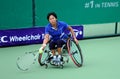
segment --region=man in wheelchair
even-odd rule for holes
[[[64,34],[65,30],[69,30],[70,31],[75,42],[78,44],[78,40],[77,40],[74,32],[71,26],[70,26],[66,23],[62,21],[58,21],[57,18],[57,16],[55,12],[50,12],[52,13],[48,13],[47,18],[47,19],[49,22],[45,28],[45,34],[44,38],[43,43],[39,50],[39,53],[42,53],[45,48],[47,43],[49,42],[49,47],[52,53],[52,55],[53,61],[57,60],[58,61],[63,61],[63,59],[61,55],[62,50],[61,52],[61,50],[63,45],[66,44],[66,39],[67,41],[68,37],[65,33]],[[57,47],[57,51],[58,53],[57,56],[55,51]]]

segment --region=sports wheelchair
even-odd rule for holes
[[[69,55],[70,57],[74,63],[77,67],[81,67],[83,64],[83,58],[81,49],[79,45],[80,44],[76,44],[72,37],[69,37],[69,39],[67,39],[67,41],[65,45],[63,45],[61,51],[62,49],[62,56],[63,60],[61,64],[58,60],[57,62],[57,60],[55,61],[51,60],[53,59],[52,54],[49,48],[49,44],[47,44],[46,48],[45,48],[43,53],[41,54],[39,54],[38,61],[40,65],[41,66],[45,66],[45,68],[48,68],[48,64],[52,64],[51,65],[63,68],[64,63],[68,63],[69,61]],[[56,63],[60,63],[59,65],[57,64],[53,64]],[[56,52],[57,54],[57,49]]]

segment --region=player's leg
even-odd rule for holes
[[[62,46],[66,43],[62,40],[58,40],[57,43],[57,45],[58,57],[59,60],[63,61],[63,59],[61,55],[62,50]]]
[[[55,47],[56,43],[53,41],[52,40],[49,44],[49,47],[54,57],[55,53]]]
[[[56,59],[56,55],[55,51],[56,47],[55,48],[56,45],[56,41],[52,41],[49,43],[49,47],[52,53],[52,60],[55,61]]]

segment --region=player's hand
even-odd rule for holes
[[[42,54],[43,52],[43,47],[40,47],[39,52],[39,54]]]
[[[39,50],[39,53],[42,54],[44,50],[44,49],[46,46],[46,44],[42,44],[42,45]]]

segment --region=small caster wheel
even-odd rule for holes
[[[62,61],[62,65],[65,64],[65,61]]]
[[[45,66],[46,70],[48,67],[48,65],[46,63]]]
[[[63,65],[60,65],[60,68],[63,69]]]
[[[69,59],[67,59],[66,61],[68,64],[69,60]]]

